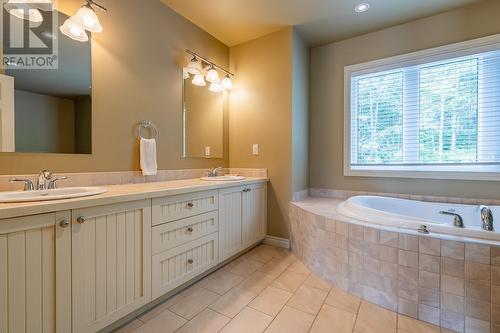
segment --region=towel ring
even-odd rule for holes
[[[137,127],[136,131],[137,133],[136,134],[137,138],[141,139],[149,139],[142,135],[143,130],[152,130],[153,134],[151,138],[148,138],[150,139],[155,139],[158,135],[158,131],[156,127],[151,121],[147,120],[142,120]]]

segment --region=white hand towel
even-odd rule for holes
[[[156,146],[156,139],[147,139],[141,138],[140,143],[140,164],[142,172],[144,176],[157,175],[157,169]]]

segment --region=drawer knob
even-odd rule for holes
[[[193,208],[194,206],[194,204],[190,202],[188,203],[187,204],[188,209],[189,208]]]
[[[59,226],[62,228],[64,228],[68,227],[70,223],[69,223],[68,219],[63,219],[63,220],[59,222]]]
[[[189,264],[193,264],[194,263],[193,259],[188,259],[187,262]]]
[[[77,218],[77,222],[80,224],[82,224],[86,222],[86,221],[85,217],[81,216]]]
[[[188,227],[187,230],[190,234],[191,233],[193,232],[193,228],[192,227]]]

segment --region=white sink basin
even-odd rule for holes
[[[224,176],[208,177],[204,177],[200,178],[201,180],[210,181],[236,181],[243,180],[246,178],[242,176],[226,175]]]
[[[62,188],[53,190],[37,191],[26,191],[0,192],[0,203],[32,202],[75,198],[96,195],[107,192],[106,188],[96,187],[71,187],[69,188]]]

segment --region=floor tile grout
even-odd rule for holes
[[[306,315],[313,317],[308,329],[303,332],[311,332],[317,322],[320,315],[327,305],[338,310],[350,312],[355,315],[352,327],[351,333],[356,332],[356,325],[360,319],[359,316],[363,303],[370,303],[354,296],[359,301],[355,313],[338,306],[325,303],[330,295],[337,290],[342,291],[327,281],[329,289],[317,287],[324,285],[318,281],[311,280],[311,284],[307,284],[311,277],[321,280],[325,280],[308,269],[308,273],[303,272],[304,268],[296,263],[300,263],[291,252],[287,253],[269,255],[267,260],[263,261],[252,259],[259,256],[259,247],[256,247],[242,256],[233,260],[204,278],[161,303],[156,306],[159,307],[168,302],[181,293],[193,289],[186,297],[180,298],[165,309],[159,312],[154,316],[145,320],[138,318],[148,313],[147,312],[135,317],[132,321],[137,320],[142,325],[132,330],[133,332],[142,333],[141,327],[167,311],[176,316],[186,321],[174,331],[177,332],[190,323],[201,314],[205,311],[209,310],[216,314],[221,316],[227,320],[218,330],[217,333],[221,331],[237,319],[244,310],[250,309],[271,318],[269,322],[261,332],[267,331],[272,324],[276,322],[277,318],[284,313],[285,309],[288,307]],[[196,313],[190,319],[170,309],[197,291],[199,288],[218,296],[202,309],[195,308]],[[236,289],[240,289],[244,291],[251,292],[253,296],[232,318],[211,307],[223,297]],[[251,306],[254,301],[266,292],[270,287],[275,288],[290,295],[279,309],[275,315],[271,315]],[[325,295],[315,314],[302,310],[295,305],[290,305],[290,301],[296,296],[298,291],[304,287],[308,287],[320,292],[325,293]],[[242,279],[221,294],[211,290],[202,285],[202,281],[209,279],[218,273],[224,274],[220,272],[232,273]],[[274,285],[287,272],[304,275],[305,279],[293,290],[286,289],[282,286]],[[258,268],[245,275],[235,273],[226,268],[229,265],[237,262],[241,263],[248,262],[253,262],[251,267],[238,267],[243,270],[255,268],[255,263],[261,264]],[[257,272],[261,273],[254,282],[255,284],[259,283],[259,276],[270,280],[262,289],[262,285],[259,286],[260,292],[253,291],[251,284],[244,288],[240,286]],[[283,269],[277,276],[260,271],[261,268],[272,260],[276,260],[278,264],[282,264]],[[400,319],[399,315],[393,311],[383,309],[396,314],[395,328],[397,333],[399,331]],[[268,254],[261,254],[274,250],[262,247],[262,253],[260,254],[263,258]],[[311,303],[314,304],[311,310],[315,309],[318,303]],[[254,250],[257,252],[250,255],[247,255]],[[290,269],[295,264],[294,270]],[[377,306],[377,308],[384,309],[381,307]],[[153,311],[156,307],[149,310]],[[280,325],[283,324],[281,320]]]

